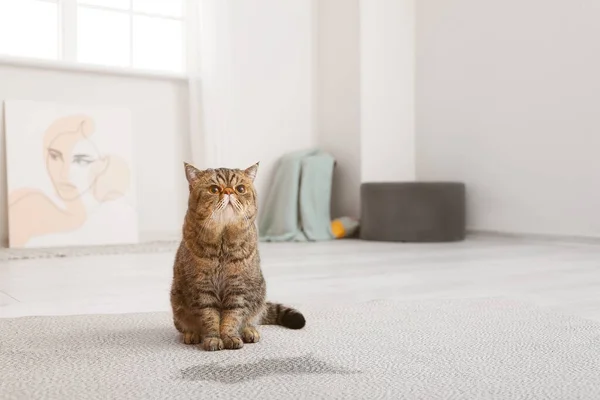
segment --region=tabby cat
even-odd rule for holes
[[[258,163],[244,170],[223,168],[200,170],[185,162],[185,172],[189,187],[188,207],[183,226],[183,239],[176,254],[171,293],[171,302],[175,327],[181,334],[185,344],[201,344],[205,350],[240,349],[244,343],[256,343],[261,339],[256,324],[277,324],[293,329],[301,329],[305,324],[304,316],[298,310],[278,304],[266,302],[266,286],[260,266],[257,229],[255,222],[257,211],[257,196],[253,183],[258,167]]]

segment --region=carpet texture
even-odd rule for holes
[[[0,399],[11,399],[318,399],[579,399],[600,399],[600,323],[546,312],[529,305],[501,299],[480,299],[402,303],[378,301],[325,309],[303,307],[307,318],[307,328],[296,331],[275,327],[262,327],[262,341],[237,351],[205,352],[196,347],[180,344],[168,313],[27,318],[0,320]]]
[[[63,247],[49,248],[15,248],[0,248],[0,262],[4,261],[34,259],[49,258],[80,257],[94,255],[136,254],[143,253],[175,252],[180,243],[180,239],[174,239],[172,240],[152,241],[135,244],[96,246]]]

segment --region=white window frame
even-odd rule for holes
[[[133,1],[129,0],[129,9],[118,9],[100,5],[78,4],[77,0],[36,0],[34,1],[46,2],[57,4],[58,10],[58,52],[56,60],[29,58],[24,58],[0,54],[0,64],[16,66],[21,66],[56,70],[79,71],[97,73],[147,77],[152,78],[182,80],[187,78],[186,66],[187,34],[188,19],[186,15],[187,2],[192,0],[183,0],[182,17],[174,17],[157,14],[133,11]],[[100,10],[114,11],[129,14],[130,22],[130,32],[129,36],[130,50],[130,65],[126,67],[110,66],[95,64],[90,64],[77,61],[77,15],[78,7]],[[133,66],[133,19],[134,15],[153,17],[180,21],[182,25],[182,60],[183,72],[145,70]]]

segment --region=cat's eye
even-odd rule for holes
[[[238,193],[242,193],[241,194],[246,192],[246,187],[243,185],[237,185],[239,186],[235,186],[237,187],[235,188]]]
[[[216,185],[212,185],[211,187],[210,185],[209,192],[213,194],[217,194],[220,193],[220,188]]]

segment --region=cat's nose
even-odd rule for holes
[[[234,190],[232,188],[226,187],[223,191],[224,194],[229,195],[234,193]]]

